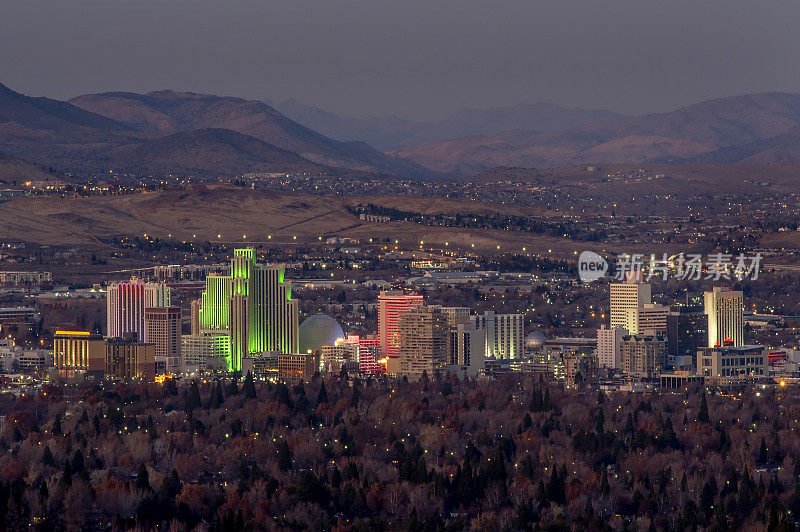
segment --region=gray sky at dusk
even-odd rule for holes
[[[283,0],[0,0],[0,82],[30,95],[69,98],[83,93],[121,90],[141,92],[166,88],[278,101],[291,97],[346,116],[395,115],[418,119],[437,119],[461,107],[485,107],[544,101],[569,106],[605,108],[625,113],[663,111],[715,97],[773,90],[800,92],[800,30],[800,1],[789,0]]]

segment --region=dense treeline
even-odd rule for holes
[[[432,226],[459,227],[481,229],[491,229],[537,233],[559,238],[566,238],[579,241],[602,242],[608,237],[605,229],[587,228],[575,223],[553,222],[544,221],[533,217],[492,213],[448,214],[441,213],[429,214],[412,211],[401,210],[396,208],[369,203],[365,205],[347,206],[350,212],[357,215],[364,214],[371,215],[386,216],[393,220],[412,222]]]
[[[800,510],[799,393],[784,388],[749,390],[732,395],[697,390],[644,394],[602,393],[590,388],[570,389],[529,376],[509,375],[496,380],[460,381],[438,376],[417,383],[383,380],[349,382],[335,377],[297,385],[223,381],[157,384],[92,384],[45,387],[36,397],[1,396],[0,461],[0,529],[148,529],[156,527],[230,529],[448,530],[479,529],[666,530],[791,529]]]

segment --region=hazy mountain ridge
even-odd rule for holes
[[[125,93],[105,93],[79,96],[69,101],[84,109],[104,115],[143,132],[172,133],[211,128],[232,130],[255,138],[282,149],[290,151],[317,163],[329,166],[364,171],[404,175],[422,176],[432,173],[412,162],[393,158],[375,149],[363,142],[344,142],[335,140],[291,120],[272,107],[262,102],[239,98],[170,91],[156,91],[145,94]]]
[[[687,162],[709,164],[733,164],[737,163],[754,164],[778,164],[783,165],[800,163],[800,127],[795,127],[786,133],[769,138],[722,148],[688,159]]]
[[[158,91],[142,94],[119,92],[80,96],[67,102],[26,96],[0,85],[0,151],[66,172],[81,174],[115,169],[121,172],[232,176],[247,172],[366,173],[420,177],[473,175],[497,166],[544,168],[610,163],[794,164],[800,160],[800,94],[771,92],[710,100],[665,113],[613,118],[556,131],[531,131],[518,128],[494,133],[401,147],[384,153],[361,141],[339,141],[298,123],[264,102],[186,92]],[[541,104],[485,110],[465,110],[433,125],[396,118],[358,120],[349,124],[368,135],[391,135],[415,138],[472,128],[485,129],[510,124],[526,125],[535,117],[544,128],[564,121],[568,110],[574,120],[585,120],[608,112],[571,109]],[[330,128],[342,121],[334,115],[313,107],[311,113],[328,118]],[[309,108],[296,104],[296,113]]]
[[[672,112],[619,118],[585,125],[570,130],[548,133],[533,133],[522,131],[508,131],[490,135],[430,143],[390,150],[391,154],[411,159],[439,171],[457,174],[486,170],[494,166],[526,166],[549,167],[591,163],[624,162],[678,162],[695,158],[721,148],[758,141],[784,134],[800,125],[800,94],[770,92],[711,100],[692,105]]]
[[[314,106],[306,105],[291,98],[274,106],[294,120],[334,138],[343,140],[360,139],[383,149],[441,141],[479,135],[486,135],[514,129],[538,132],[564,130],[588,123],[614,118],[622,116],[610,111],[563,107],[549,103],[520,104],[510,107],[492,107],[488,109],[462,109],[437,122],[414,121],[395,116],[362,118],[343,117]]]

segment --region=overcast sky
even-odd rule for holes
[[[800,0],[142,0],[0,0],[0,81],[19,92],[65,99],[84,93],[120,90],[140,92],[170,88],[277,101],[292,97],[343,115],[362,116],[395,114],[416,119],[437,119],[461,107],[486,107],[538,101],[635,113],[669,110],[708,98],[771,90],[800,92]]]

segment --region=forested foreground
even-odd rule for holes
[[[582,530],[792,529],[800,509],[800,424],[800,395],[795,388],[756,389],[731,396],[700,390],[652,394],[601,393],[594,389],[567,390],[538,378],[513,375],[499,379],[462,382],[435,378],[412,384],[385,380],[352,382],[331,378],[293,386],[225,381],[156,385],[118,384],[46,387],[35,397],[0,396],[4,418],[0,432],[0,529],[190,529],[485,530],[567,529]]]

